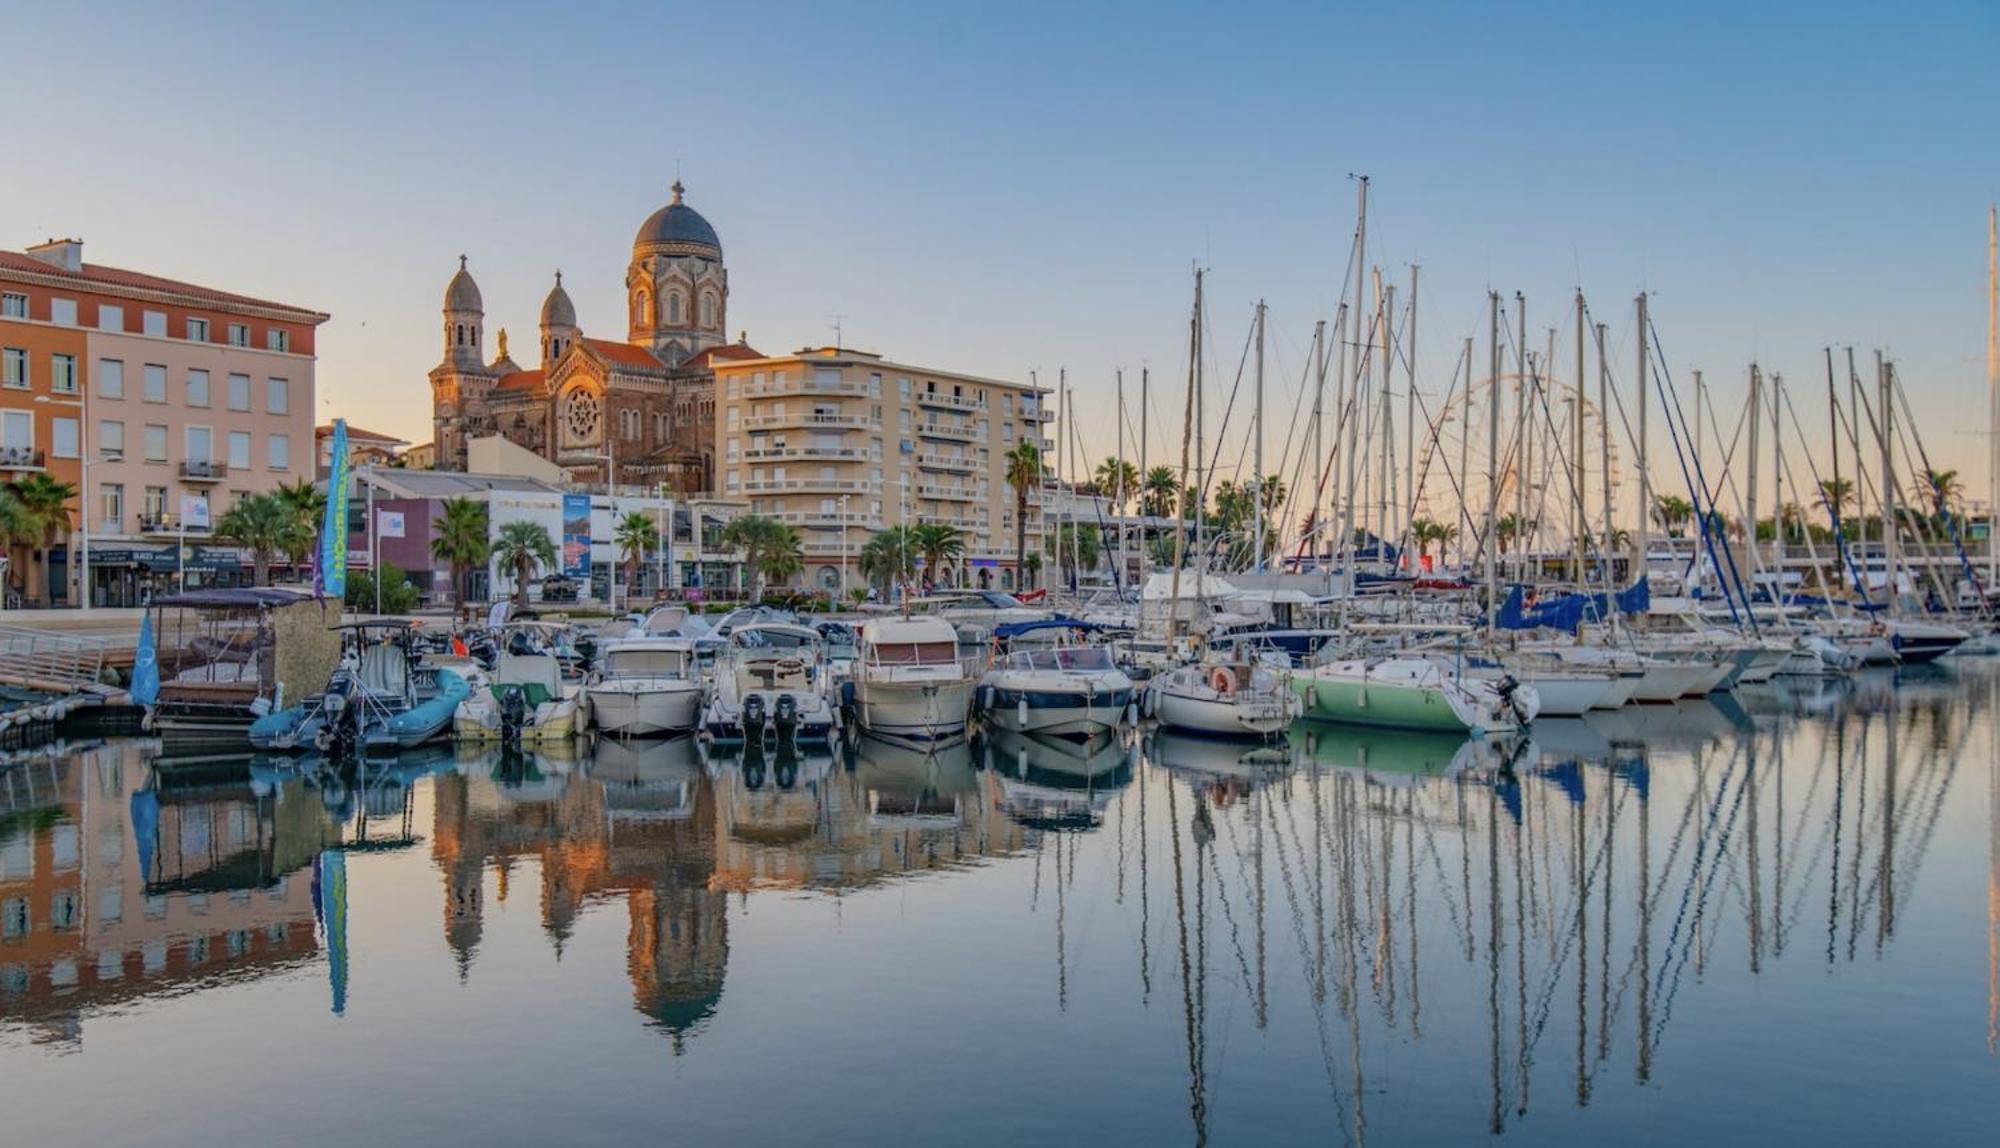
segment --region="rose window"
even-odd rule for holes
[[[588,391],[576,391],[568,398],[565,417],[569,438],[575,442],[589,442],[594,440],[598,434],[601,411],[598,399]]]

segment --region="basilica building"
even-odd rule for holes
[[[442,360],[431,372],[437,470],[465,470],[469,439],[497,434],[566,468],[572,481],[654,487],[693,493],[715,487],[715,363],[760,357],[744,340],[727,341],[728,278],[717,233],[703,216],[683,201],[683,186],[676,180],[669,201],[637,230],[625,276],[627,331],[622,340],[589,337],[583,332],[559,271],[541,309],[534,367],[526,368],[511,357],[506,331],[499,331],[496,358],[486,360],[484,301],[463,257],[444,294]]]

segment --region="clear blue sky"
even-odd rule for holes
[[[1479,328],[1486,286],[1528,294],[1531,328],[1559,321],[1579,282],[1624,347],[1633,293],[1645,286],[1676,370],[1702,368],[1734,406],[1750,359],[1816,386],[1826,343],[1889,347],[1919,398],[1931,447],[1984,485],[1981,440],[1954,430],[1984,423],[1985,206],[2000,188],[2000,6],[1990,1],[1493,5],[820,4],[108,5],[6,1],[9,173],[0,183],[0,242],[17,248],[52,234],[82,234],[88,258],[312,306],[335,314],[321,334],[321,414],[428,439],[427,370],[437,362],[439,296],[460,252],[470,255],[494,330],[505,325],[526,350],[553,269],[561,267],[587,333],[622,336],[622,278],[632,235],[680,169],[691,200],[721,232],[732,276],[731,323],[767,351],[829,341],[833,314],[845,315],[846,342],[912,361],[1013,378],[1067,367],[1084,404],[1108,401],[1115,366],[1180,377],[1192,264],[1208,265],[1215,341],[1231,372],[1255,298],[1269,299],[1277,369],[1296,380],[1311,325],[1337,301],[1352,229],[1353,171],[1374,178],[1370,253],[1399,284],[1422,263],[1424,387],[1442,391],[1459,339]],[[1108,415],[1084,426],[1093,455],[1110,449]]]

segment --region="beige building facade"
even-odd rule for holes
[[[1015,522],[1016,497],[1006,481],[1006,456],[1025,440],[1050,451],[1045,425],[1053,417],[1035,386],[898,363],[875,354],[843,348],[817,348],[788,355],[716,363],[716,491],[726,498],[747,500],[750,512],[776,518],[801,532],[806,560],[803,583],[829,590],[863,585],[855,559],[872,533],[889,527],[924,522],[945,522],[965,532],[965,556],[946,579],[956,585],[1009,590],[1021,585],[1015,570],[1017,531],[1026,528],[1029,553],[1041,547],[1040,490],[1032,491],[1027,523]]]

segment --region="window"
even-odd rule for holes
[[[33,418],[31,413],[24,411],[0,411],[0,444],[9,452],[32,451],[34,445]]]
[[[868,396],[872,399],[880,399],[882,394],[882,376],[876,372],[868,377]],[[879,418],[879,407],[877,407],[877,417]]]
[[[186,336],[187,340],[192,341],[207,342],[209,337],[209,323],[206,319],[190,317],[185,320]]]
[[[122,457],[124,450],[124,422],[115,420],[100,420],[97,441],[99,454],[113,458]]]
[[[248,327],[244,324],[228,324],[227,329],[227,341],[229,345],[239,347],[247,347],[249,343]]]
[[[284,434],[271,434],[267,440],[267,464],[270,470],[285,471],[290,469],[289,452],[289,436]]]
[[[186,383],[186,401],[190,407],[205,408],[210,407],[209,382],[209,373],[205,370],[190,369],[188,373]]]
[[[109,304],[98,304],[97,324],[98,330],[110,332],[122,332],[124,328],[124,311],[122,306]]]
[[[100,359],[97,373],[99,380],[99,394],[102,399],[120,399],[124,398],[123,381],[123,360],[107,359]]]
[[[267,383],[267,398],[266,405],[267,413],[276,414],[287,414],[289,410],[289,391],[288,380],[281,378],[268,378]]]
[[[76,357],[71,354],[51,354],[51,389],[53,393],[64,394],[75,394],[78,387]]]
[[[61,325],[72,326],[77,325],[77,305],[75,300],[69,299],[53,298],[51,302],[51,322]]]
[[[274,351],[289,352],[289,332],[281,328],[273,327],[267,330],[267,349]]]
[[[246,374],[230,374],[228,378],[228,388],[227,397],[228,409],[235,411],[249,411],[251,407],[251,378]]]
[[[900,398],[906,402],[911,398],[911,380],[905,377],[898,379]]]
[[[146,424],[144,432],[144,459],[148,462],[168,462],[168,427],[160,424]]]
[[[0,385],[15,388],[25,388],[29,386],[29,353],[26,349],[8,347],[0,350]]]
[[[109,532],[118,532],[122,530],[123,517],[124,487],[122,483],[105,483],[100,485],[100,518],[99,529]]]
[[[189,462],[197,464],[211,462],[215,459],[212,428],[204,426],[188,426],[184,431],[185,459]]]
[[[145,311],[142,317],[142,328],[143,334],[153,337],[166,337],[167,316],[164,312],[152,311]]]
[[[681,322],[682,310],[682,302],[679,293],[670,293],[668,297],[668,312],[667,321],[669,325],[677,325]]]
[[[167,367],[161,364],[146,364],[144,382],[144,400],[153,403],[165,403],[167,398]]]
[[[28,298],[25,294],[11,293],[0,294],[0,317],[24,319],[28,317]]]
[[[162,486],[149,486],[145,488],[142,515],[144,519],[154,522],[160,522],[165,518],[166,496],[166,488]]]
[[[51,420],[51,453],[54,457],[72,459],[80,457],[80,423],[78,419],[69,417],[56,417]]]
[[[713,328],[716,324],[716,299],[714,295],[705,293],[702,298],[702,326],[706,328]]]
[[[228,455],[227,464],[233,470],[246,470],[251,467],[252,433],[245,431],[230,431],[228,437]]]

